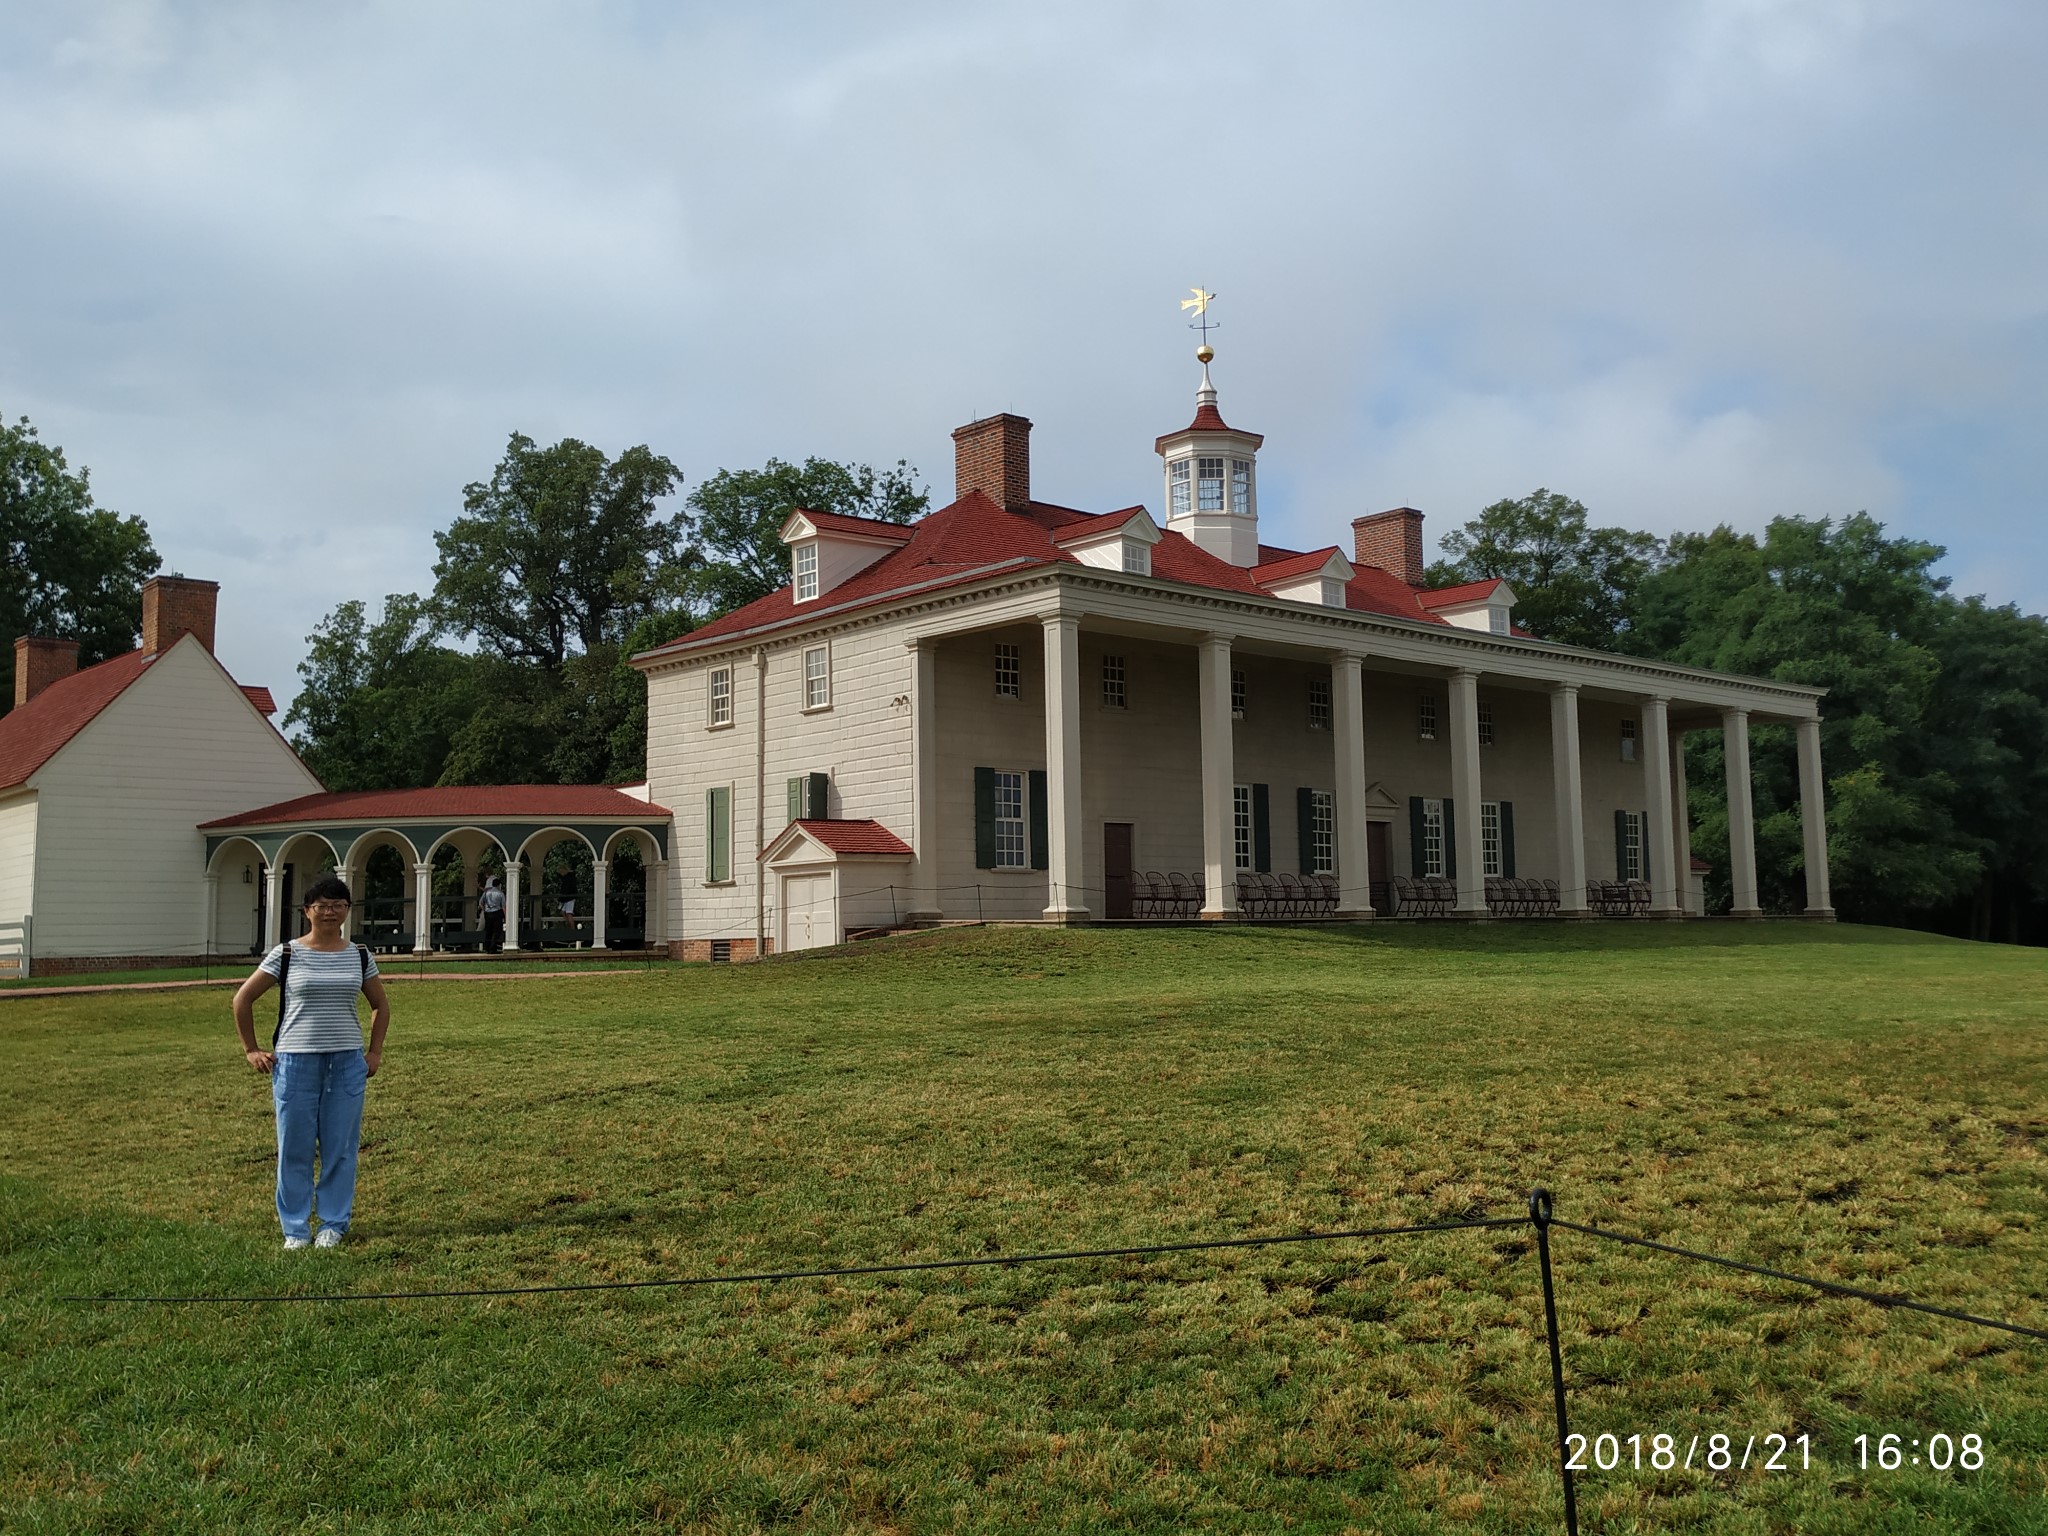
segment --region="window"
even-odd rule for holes
[[[1503,873],[1503,852],[1501,812],[1499,802],[1482,801],[1480,805],[1480,823],[1482,866],[1482,876],[1497,877]]]
[[[1150,548],[1140,540],[1126,538],[1122,541],[1121,560],[1123,571],[1128,574],[1151,575]]]
[[[995,693],[997,697],[1021,698],[1021,667],[1020,650],[1018,645],[999,643],[995,645]]]
[[[1240,720],[1246,718],[1248,688],[1245,671],[1234,669],[1231,674],[1231,711],[1233,719]]]
[[[1224,509],[1224,459],[1203,457],[1198,460],[1197,491],[1197,509],[1204,511],[1218,511]]]
[[[795,585],[794,600],[798,602],[813,600],[819,595],[818,549],[815,543],[803,543],[793,547],[793,564]]]
[[[1102,702],[1105,707],[1121,709],[1127,706],[1125,662],[1123,656],[1105,655],[1102,661]]]
[[[1326,678],[1316,678],[1309,681],[1308,724],[1311,730],[1328,731],[1331,726],[1331,682]]]
[[[709,678],[709,688],[708,727],[713,728],[729,726],[733,723],[732,673],[730,668],[719,668],[711,671]]]
[[[1169,469],[1169,516],[1179,516],[1191,511],[1191,461],[1184,458],[1171,462]]]
[[[1021,772],[994,772],[995,800],[995,833],[996,851],[995,868],[1022,869],[1028,866],[1025,777]]]
[[[1477,726],[1478,744],[1482,746],[1491,746],[1495,744],[1495,734],[1494,719],[1491,704],[1485,701],[1480,701],[1477,706]]]
[[[803,651],[804,709],[808,711],[828,708],[831,702],[831,687],[829,663],[829,647],[819,646]]]
[[[1445,876],[1444,819],[1444,804],[1442,800],[1426,798],[1422,802],[1423,811],[1422,826],[1423,831],[1422,866],[1424,876],[1439,877]]]
[[[1249,785],[1237,785],[1233,787],[1234,831],[1234,866],[1241,871],[1253,868],[1253,823],[1252,790]]]
[[[1347,607],[1345,583],[1339,579],[1325,577],[1321,583],[1321,605],[1336,608]]]
[[[717,786],[706,791],[706,852],[705,879],[707,883],[722,883],[731,880],[730,838],[731,786]]]
[[[1637,724],[1634,718],[1624,718],[1620,723],[1620,761],[1633,762],[1637,760]]]
[[[1489,619],[1490,631],[1495,634],[1508,634],[1510,625],[1508,612],[1504,609],[1497,607],[1490,610]]]
[[[1431,741],[1437,739],[1438,717],[1438,701],[1433,692],[1424,692],[1418,696],[1418,735],[1420,740]]]
[[[1622,812],[1617,824],[1622,839],[1619,862],[1625,879],[1643,879],[1644,812]]]
[[[1310,872],[1314,874],[1329,874],[1335,872],[1334,855],[1334,800],[1331,791],[1311,791],[1311,836],[1309,854]]]
[[[1231,512],[1240,515],[1249,515],[1251,511],[1251,483],[1252,465],[1250,460],[1234,459],[1232,463],[1231,490]]]

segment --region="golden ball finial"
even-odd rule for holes
[[[1195,355],[1200,362],[1206,365],[1213,360],[1214,352],[1210,346],[1205,343],[1198,347]]]

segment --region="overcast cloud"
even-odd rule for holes
[[[223,582],[220,653],[237,676],[291,693],[307,630],[340,600],[429,587],[433,542],[515,431],[667,452],[689,476],[806,455],[913,464],[949,500],[952,427],[1004,408],[1034,419],[1034,491],[1091,510],[1161,500],[1153,436],[1186,424],[1198,375],[1175,301],[1195,283],[1218,291],[1215,377],[1230,421],[1262,433],[1263,532],[1272,543],[1341,543],[1355,514],[1410,503],[1441,533],[1492,500],[1548,485],[1585,500],[1597,520],[1662,531],[1869,510],[1898,531],[1945,543],[1957,589],[2044,608],[2048,399],[2047,7],[1763,0],[1551,5],[235,5],[228,2],[0,7],[0,405],[91,468],[100,503],[147,518],[167,568]]]

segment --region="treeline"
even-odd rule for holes
[[[675,512],[662,510],[684,479],[672,461],[640,445],[612,457],[571,438],[544,448],[515,433],[490,480],[465,487],[463,514],[437,534],[433,589],[387,597],[374,617],[362,601],[345,602],[319,622],[300,670],[301,688],[286,717],[309,764],[333,790],[464,784],[629,782],[645,776],[645,686],[625,660],[783,585],[788,562],[778,532],[791,506],[903,521],[923,513],[929,501],[907,464],[885,471],[809,458],[801,467],[773,459],[759,470],[721,470],[700,483]]]
[[[2048,943],[2048,619],[1954,594],[1931,568],[1946,552],[1938,545],[1890,536],[1871,517],[1774,519],[1760,537],[1722,527],[1661,540],[1642,532],[1593,527],[1583,504],[1545,489],[1495,504],[1441,542],[1451,558],[1430,568],[1431,585],[1499,576],[1516,590],[1516,622],[1547,639],[1828,689],[1822,729],[1834,901],[1842,917],[2011,942]],[[1766,910],[1795,911],[1804,900],[1795,749],[1790,729],[1757,727],[1752,745],[1760,888]],[[1686,762],[1696,853],[1711,863],[1709,911],[1729,905],[1725,779],[1719,731],[1690,734]]]

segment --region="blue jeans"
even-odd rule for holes
[[[308,1238],[316,1197],[314,1170],[316,1148],[321,1166],[316,1196],[321,1225],[346,1231],[350,1221],[367,1076],[364,1052],[347,1051],[278,1053],[272,1075],[278,1146],[276,1206],[285,1237]]]

